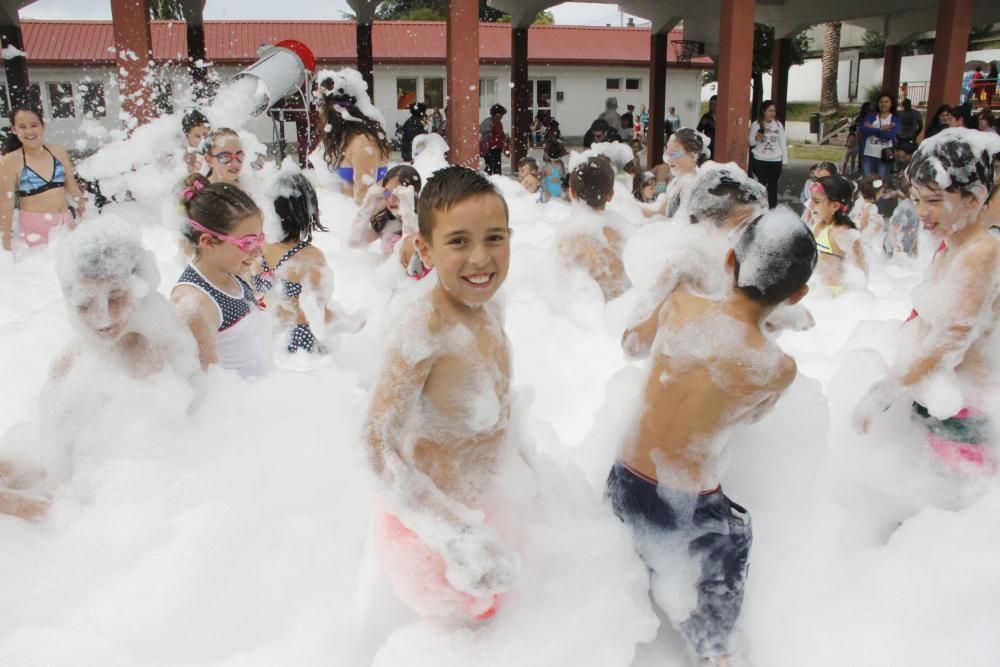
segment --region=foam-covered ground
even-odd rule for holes
[[[51,249],[0,262],[0,356],[3,372],[0,455],[45,463],[66,460],[66,478],[52,481],[55,494],[49,517],[37,524],[0,516],[0,665],[448,665],[637,667],[687,664],[679,638],[648,602],[646,571],[633,553],[628,533],[602,501],[602,484],[631,411],[641,366],[625,362],[618,345],[632,297],[603,305],[596,289],[580,290],[554,273],[551,248],[557,228],[572,215],[565,203],[537,204],[510,181],[500,183],[510,204],[514,232],[511,273],[502,292],[514,359],[515,401],[512,434],[536,450],[536,471],[504,480],[517,522],[511,538],[523,561],[521,580],[495,619],[473,630],[418,620],[395,600],[371,554],[368,537],[374,485],[363,463],[359,434],[366,396],[377,368],[387,300],[407,298],[407,280],[374,252],[347,248],[354,203],[327,188],[320,191],[323,221],[332,230],[317,240],[336,273],[335,297],[348,311],[366,309],[369,323],[323,359],[279,358],[280,372],[251,383],[214,368],[198,394],[168,372],[137,382],[100,368],[75,395],[47,399],[80,402],[71,451],[39,435],[49,413],[66,406],[39,402],[50,361],[71,335],[55,276]],[[872,437],[860,438],[849,429],[850,410],[894,350],[895,337],[923,263],[874,264],[870,293],[851,293],[837,300],[806,297],[818,325],[808,332],[782,334],[781,343],[799,363],[800,376],[770,417],[735,433],[726,491],[753,514],[755,537],[740,633],[751,664],[779,667],[866,665],[996,665],[1000,649],[1000,493],[994,484],[960,512],[935,508],[926,470],[904,464],[921,449],[901,436],[905,415],[892,410]],[[141,228],[145,244],[157,255],[165,295],[182,268],[167,193],[153,186],[145,200],[105,209]]]

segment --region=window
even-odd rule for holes
[[[51,110],[51,114],[54,119],[67,118],[71,118],[75,117],[75,104],[73,98],[72,84],[68,83],[48,83],[47,85]]]
[[[423,101],[429,109],[443,109],[445,105],[444,102],[444,78],[424,78],[424,96]]]
[[[408,109],[409,105],[417,101],[417,80],[414,76],[413,78],[396,78],[397,102],[397,109]]]
[[[628,90],[638,91],[641,87],[641,79],[635,78],[625,78],[625,89]]]
[[[615,78],[606,78],[606,90],[621,90],[621,79]]]
[[[487,113],[491,106],[496,103],[497,89],[497,79],[480,79],[479,84],[480,110]]]
[[[174,111],[172,89],[172,84],[168,81],[158,80],[154,85],[152,102],[158,113],[163,115],[168,114],[172,114]]]
[[[551,108],[552,104],[552,93],[553,83],[551,79],[543,79],[536,82],[535,106],[539,108]]]
[[[104,94],[103,84],[98,82],[90,81],[83,81],[79,85],[82,101],[83,114],[85,118],[106,118],[106,106]]]
[[[8,117],[10,108],[8,98],[7,86],[3,85],[0,85],[0,117],[4,118]]]

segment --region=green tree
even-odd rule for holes
[[[151,20],[183,20],[184,18],[181,0],[149,0],[149,12]]]
[[[884,56],[886,42],[883,34],[876,31],[867,30],[863,37],[863,44],[860,50],[860,56],[863,58],[880,58]]]

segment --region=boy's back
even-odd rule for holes
[[[651,478],[662,480],[664,463],[670,469],[671,483],[696,491],[717,487],[719,480],[718,460],[727,430],[740,423],[754,420],[765,412],[794,379],[796,364],[763,335],[759,328],[740,321],[725,312],[723,303],[678,290],[668,300],[663,322],[653,348],[653,356],[646,384],[644,406],[635,440],[626,448],[623,458],[626,464]]]

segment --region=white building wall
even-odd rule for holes
[[[617,97],[620,112],[624,112],[627,104],[648,105],[649,85],[648,67],[602,67],[537,66],[529,68],[529,78],[553,80],[552,115],[559,121],[564,136],[580,137],[603,111],[605,99],[611,96]],[[71,149],[84,146],[79,141],[84,133],[84,116],[79,83],[88,78],[103,83],[106,109],[104,118],[95,119],[85,124],[99,124],[110,130],[121,127],[121,108],[113,69],[109,67],[67,68],[46,68],[30,67],[29,81],[40,86],[48,139]],[[387,133],[391,136],[397,123],[403,123],[409,115],[408,109],[396,109],[396,77],[418,78],[417,98],[423,100],[423,78],[428,77],[445,78],[445,66],[414,65],[410,66],[375,66],[374,101],[385,117]],[[699,116],[700,70],[669,69],[667,75],[666,107],[674,106],[684,125],[696,125]],[[480,69],[480,79],[495,79],[495,99],[485,101],[486,108],[480,110],[480,118],[488,115],[488,107],[494,100],[511,109],[510,67],[484,64]],[[47,83],[72,83],[75,101],[75,118],[54,119]],[[164,78],[171,82],[176,112],[184,106],[183,97],[190,85],[185,67],[170,67]],[[272,123],[265,115],[249,121],[245,128],[266,142],[272,141]],[[639,90],[606,90],[606,78],[624,79],[635,78],[640,80]],[[216,70],[223,82],[240,70],[235,67],[219,66]],[[289,124],[285,132],[290,139],[294,137],[293,125]],[[510,114],[504,119],[509,131]],[[563,100],[557,100],[561,91]]]
[[[822,72],[820,59],[811,59],[800,65],[791,66],[789,74],[788,102],[818,101],[820,96]],[[902,57],[900,82],[927,82],[931,79],[932,54],[908,56]],[[858,94],[861,98],[868,87],[882,82],[883,59],[861,59],[858,89]],[[848,101],[848,88],[850,72],[850,61],[840,60],[838,72],[838,96],[841,101]],[[987,62],[1000,59],[1000,49],[967,52],[966,60],[981,60]],[[770,75],[764,75],[764,89],[769,93],[771,79]]]

